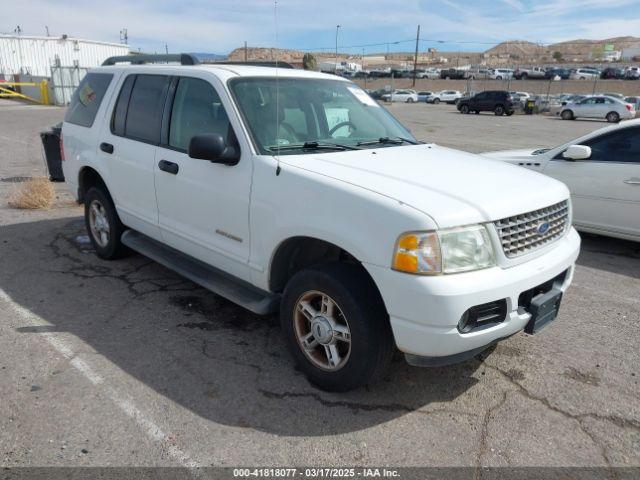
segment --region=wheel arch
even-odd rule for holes
[[[268,283],[270,291],[278,293],[283,291],[289,280],[298,272],[306,268],[327,263],[345,263],[354,265],[363,271],[370,280],[372,285],[384,305],[384,300],[375,281],[359,259],[347,250],[332,242],[309,236],[294,236],[281,241],[273,253],[269,267],[269,276]]]
[[[78,177],[78,189],[77,198],[80,203],[84,202],[84,197],[89,189],[95,186],[103,187],[106,193],[110,195],[109,190],[101,174],[97,170],[90,166],[84,166],[79,170]]]

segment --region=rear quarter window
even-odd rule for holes
[[[64,120],[69,123],[85,127],[91,127],[94,121],[105,94],[113,77],[113,74],[107,73],[88,73],[80,83],[73,95]]]

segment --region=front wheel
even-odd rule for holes
[[[85,223],[87,231],[92,244],[98,257],[109,260],[119,258],[128,252],[127,248],[121,242],[120,238],[125,229],[119,218],[112,200],[107,192],[100,188],[96,187],[92,187],[87,192],[84,199],[85,211]]]
[[[439,98],[435,98],[433,101],[434,104],[438,104],[440,103],[440,99]]]
[[[280,314],[281,325],[288,345],[299,367],[312,383],[326,391],[346,391],[374,382],[381,377],[390,361],[394,348],[393,337],[384,305],[377,290],[369,276],[358,266],[340,263],[316,266],[299,272],[291,278],[283,295]]]
[[[570,110],[565,110],[561,112],[561,118],[564,120],[573,120],[574,118],[573,112]]]
[[[406,103],[414,103],[414,99],[412,98],[408,98],[406,101]]]
[[[462,105],[460,108],[460,112],[463,114],[467,114],[471,111],[470,110],[468,105]]]

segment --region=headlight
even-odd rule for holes
[[[495,258],[493,248],[486,227],[482,225],[471,226],[427,232],[411,232],[401,235],[397,241],[392,264],[393,269],[410,273],[432,275],[462,272],[487,268],[495,265]]]

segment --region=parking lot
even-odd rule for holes
[[[275,317],[257,317],[143,257],[135,256],[110,263],[97,259],[86,242],[81,207],[75,205],[62,184],[55,185],[59,196],[50,211],[25,211],[8,208],[6,200],[15,186],[11,178],[45,174],[38,133],[63,119],[63,108],[27,106],[4,101],[0,106],[0,366],[0,464],[5,467],[34,466],[440,466],[472,467],[478,479],[484,466],[598,467],[609,478],[624,478],[624,473],[611,467],[640,467],[640,294],[640,244],[585,234],[573,285],[565,296],[559,318],[536,336],[515,335],[475,360],[451,367],[424,369],[410,367],[397,355],[383,383],[340,395],[318,391],[294,368]],[[596,121],[565,121],[545,116],[460,115],[452,105],[391,105],[387,107],[420,139],[473,152],[512,148],[552,146],[607,125]]]

